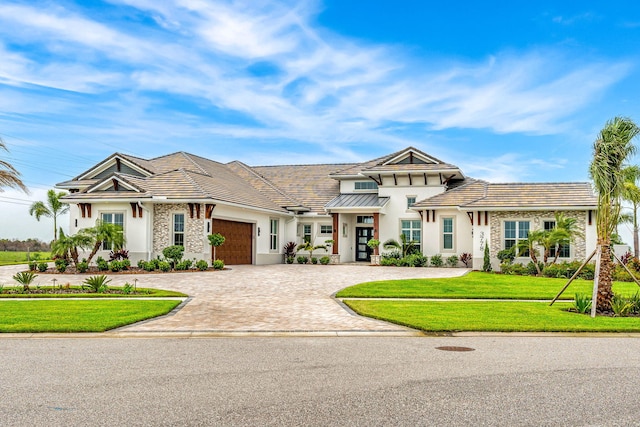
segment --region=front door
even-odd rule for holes
[[[369,227],[356,227],[356,261],[371,261],[371,256],[372,250],[367,244],[368,241],[373,238],[373,228]]]

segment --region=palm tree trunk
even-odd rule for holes
[[[637,215],[637,206],[634,206],[633,221],[633,235],[634,251],[634,255],[637,259],[638,258],[640,250],[639,249],[639,229]]]
[[[90,264],[92,259],[95,255],[99,249],[102,244],[102,242],[103,241],[99,240],[94,244],[94,246],[91,253],[89,255],[87,259],[87,264]]]
[[[600,271],[598,279],[598,288],[596,305],[597,311],[607,311],[611,309],[611,300],[613,295],[612,290],[612,286],[613,264],[611,258],[611,250],[610,241],[599,242],[602,248],[600,260]]]
[[[57,224],[56,217],[54,214],[53,218],[54,222],[54,241],[57,241],[57,235],[58,237],[57,230]]]

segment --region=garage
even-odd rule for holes
[[[225,237],[225,243],[216,249],[216,257],[224,261],[226,265],[252,264],[253,240],[253,224],[241,222],[216,219],[212,219],[212,233],[219,233]],[[213,247],[211,256],[213,257]]]

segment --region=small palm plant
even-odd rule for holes
[[[29,286],[37,276],[33,271],[23,271],[25,272],[20,272],[15,274],[12,278],[17,282],[23,286],[24,290],[29,290]]]
[[[83,283],[93,291],[96,292],[104,292],[109,289],[107,285],[111,280],[104,275],[97,275],[95,276],[91,276],[85,279]]]

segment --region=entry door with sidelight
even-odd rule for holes
[[[373,228],[369,227],[356,227],[356,261],[371,261],[371,256],[372,250],[367,244],[368,241],[373,238]]]

